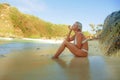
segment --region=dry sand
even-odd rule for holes
[[[120,71],[120,66],[119,61],[120,63],[120,58],[118,57],[110,57],[104,56],[98,46],[98,41],[89,41],[89,56],[86,58],[79,58],[75,57],[66,49],[60,57],[59,59],[51,59],[56,50],[59,46],[60,45],[50,44],[46,47],[37,46],[41,44],[39,44],[31,45],[34,47],[30,48],[29,48],[24,45],[32,46],[29,44],[25,44],[19,47],[25,47],[18,50],[17,49],[19,48],[16,48],[16,50],[9,51],[9,54],[6,54],[0,58],[0,80],[120,80],[120,75],[119,77]],[[42,49],[43,48],[45,49]]]

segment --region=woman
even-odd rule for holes
[[[54,58],[58,58],[60,54],[64,51],[65,48],[68,48],[72,53],[74,55],[77,57],[87,57],[88,53],[88,42],[84,35],[83,35],[81,31],[82,31],[82,24],[79,22],[75,22],[72,27],[73,28],[69,28],[70,30],[70,34],[72,30],[73,30],[75,34],[71,37],[69,37],[63,41],[62,45],[60,46],[56,53],[53,57]],[[74,39],[74,43],[70,43],[70,41],[73,41]]]

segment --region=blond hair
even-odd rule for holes
[[[82,32],[82,24],[80,22],[76,21],[75,23],[79,24],[78,25],[78,30],[79,28]]]

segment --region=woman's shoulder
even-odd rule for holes
[[[76,36],[80,36],[83,37],[84,36],[82,32],[77,32]]]
[[[81,32],[77,32],[77,35],[83,35],[83,33]]]

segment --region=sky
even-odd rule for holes
[[[113,12],[116,11],[120,10],[120,0],[0,0],[0,3],[8,3],[12,6],[17,8],[22,12],[24,13],[33,15],[38,17],[46,21],[56,24],[66,24],[71,25],[76,21],[78,21],[82,23],[83,27],[83,31],[91,31],[91,29],[89,25],[90,24],[92,23],[97,25],[98,24],[103,24],[106,17]]]

